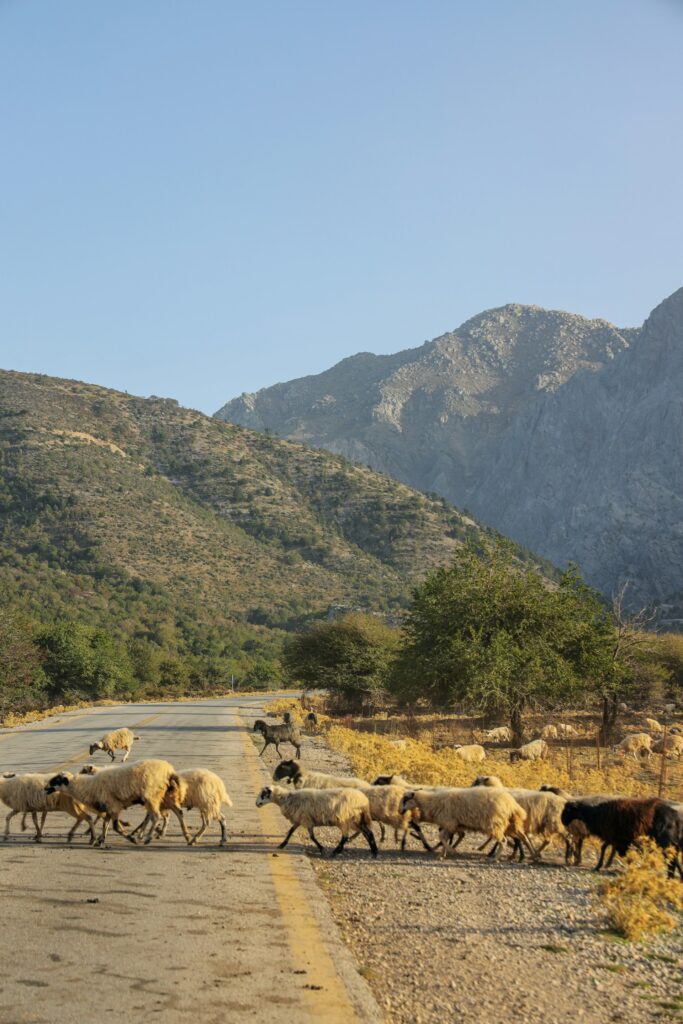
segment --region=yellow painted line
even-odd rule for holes
[[[340,978],[326,945],[325,938],[314,915],[295,869],[292,857],[283,852],[276,858],[269,854],[267,861],[284,924],[294,970],[303,971],[301,995],[304,1005],[314,1020],[324,1020],[326,1024],[349,1024],[360,1021],[348,993]],[[247,765],[253,784],[255,796],[263,787],[265,780],[257,765],[254,746],[246,733],[242,733],[242,737]],[[259,811],[265,817],[267,832],[284,833],[290,827],[274,805],[268,804]],[[302,987],[305,983],[320,985],[320,990],[308,990]],[[239,724],[244,724],[240,716],[236,715]]]

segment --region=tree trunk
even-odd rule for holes
[[[522,716],[522,707],[516,707],[512,709],[510,717],[510,725],[513,736],[513,743],[517,748],[523,743],[524,735],[524,728]]]
[[[617,697],[613,696],[604,696],[603,701],[601,732],[601,741],[604,746],[608,746],[612,743],[619,713],[619,701]]]

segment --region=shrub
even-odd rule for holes
[[[598,891],[598,903],[606,912],[610,928],[628,940],[638,940],[644,936],[672,930],[680,923],[679,911],[683,911],[683,887],[675,880],[667,879],[665,855],[652,840],[645,840],[640,848],[634,848],[627,854],[625,870],[616,877],[604,883]]]

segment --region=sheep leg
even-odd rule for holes
[[[520,835],[521,842],[520,843],[520,852],[522,847],[521,844],[524,843],[529,851],[533,860],[537,862],[540,858],[540,851],[535,849],[531,841],[526,833],[522,832]],[[542,850],[547,844],[547,840],[541,848]],[[522,860],[523,856],[520,856],[520,860]]]
[[[227,845],[228,836],[227,831],[226,820],[223,814],[219,814],[218,820],[220,825],[221,833],[221,837],[219,845],[223,846]]]
[[[136,842],[136,837],[149,825],[150,817],[148,812],[139,825],[128,834],[127,838],[131,839],[131,841]]]
[[[169,816],[168,811],[162,810],[161,813],[162,820],[160,824],[157,824],[156,829],[156,838],[163,838],[167,830],[169,820]]]
[[[603,842],[600,853],[599,859],[597,864],[594,870],[597,872],[601,870],[604,860],[605,854],[609,844],[607,842]]]
[[[347,841],[347,837],[343,835],[342,836],[339,843],[335,848],[332,853],[332,857],[335,857],[342,852]],[[374,841],[374,835],[373,837],[373,843]]]
[[[308,831],[309,836],[313,842],[320,852],[321,856],[325,856],[325,849],[320,843],[315,835],[314,828],[310,827]]]
[[[293,744],[291,744],[295,746],[296,752],[295,759],[300,760],[301,758],[301,749],[299,745]]]
[[[380,833],[380,843],[385,843],[386,833],[385,827],[382,822],[378,822]]]
[[[21,823],[21,830],[22,832],[26,831],[27,827],[26,820],[28,816],[28,812],[24,812],[22,816]]]
[[[613,846],[612,850],[606,865],[606,869],[610,868],[617,852],[617,848]]]
[[[130,753],[130,748],[124,748],[124,755],[122,759],[122,762],[126,762]]]
[[[298,827],[298,824],[295,823],[290,829],[282,842],[278,846],[279,849],[284,849],[287,845],[292,836]]]
[[[102,820],[102,828],[100,836],[95,841],[95,846],[103,849],[111,821],[109,814],[105,814]]]
[[[366,825],[364,821],[360,823],[360,828],[367,841],[371,851],[372,857],[375,858],[378,856],[378,850],[374,835],[371,828]]]
[[[269,740],[264,737],[264,745],[261,751],[259,756],[262,757],[265,751],[265,750],[270,743],[272,743],[272,740]]]
[[[4,835],[4,842],[9,838],[10,830],[10,820],[20,811],[12,810],[6,817],[6,823]]]
[[[113,751],[108,751],[108,753],[112,762],[116,761],[115,760],[115,752]]]
[[[426,840],[418,823],[414,821],[411,824],[412,834],[422,842],[423,846],[428,852],[432,852],[434,848],[430,846]]]
[[[146,837],[141,841],[146,845],[150,843],[154,835],[154,830],[161,816],[160,810],[147,804],[147,815],[150,819],[150,825]],[[184,834],[187,835],[185,826],[182,820],[182,812],[175,808],[171,808],[181,821]],[[128,834],[121,828],[121,833],[128,839]]]
[[[477,848],[477,852],[485,851],[489,844],[493,842],[493,838],[490,836]]]
[[[458,839],[453,843],[453,839],[452,835],[450,845],[451,850],[456,850],[464,838],[466,833],[462,831],[458,833]]]
[[[453,834],[444,829],[439,829],[440,844],[442,849],[441,855],[441,859],[446,859],[448,853],[451,848],[452,838],[453,840]]]
[[[585,837],[581,835],[574,839],[574,866],[580,866],[582,862],[582,853]]]
[[[204,823],[202,827],[193,838],[192,834],[188,831],[181,808],[171,807],[172,812],[175,814],[179,822],[184,837],[188,845],[192,845],[202,835],[206,828],[207,823]],[[162,835],[165,829],[168,819],[162,815]]]

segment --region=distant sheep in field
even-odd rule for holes
[[[274,745],[279,758],[280,754],[279,744],[286,742],[295,747],[297,759],[301,757],[301,735],[296,723],[271,725],[262,720],[255,720],[253,727],[253,732],[260,732],[264,739],[264,745],[260,753],[261,757],[269,745]]]
[[[652,745],[652,753],[659,754],[665,753],[666,758],[672,758],[676,757],[680,759],[683,754],[683,735],[677,734],[667,736],[665,740],[661,739]]]
[[[645,756],[649,759],[653,750],[651,737],[646,733],[634,733],[626,736],[619,743],[612,747],[612,752],[624,757],[631,754],[636,761],[641,757]]]
[[[664,707],[665,714],[670,715],[675,713],[676,707],[675,703],[667,703]]]
[[[35,842],[42,842],[43,827],[48,813],[60,811],[76,819],[75,823],[68,834],[66,841],[70,842],[82,821],[87,822],[91,837],[91,844],[95,839],[91,818],[83,804],[74,799],[68,794],[56,793],[50,794],[46,793],[46,787],[50,779],[50,774],[31,774],[5,776],[0,782],[0,801],[10,808],[10,812],[7,816],[4,837],[5,842],[9,837],[11,819],[17,814],[25,815],[30,813],[35,829]],[[26,825],[22,819],[22,830]],[[38,813],[42,817],[39,824]]]
[[[500,726],[488,730],[483,733],[483,740],[489,742],[504,743],[508,743],[512,741],[512,730],[507,726]]]
[[[559,735],[557,726],[552,724],[548,724],[542,728],[540,733],[540,737],[544,740],[557,740]]]
[[[514,763],[519,760],[534,761],[547,758],[549,750],[547,742],[542,739],[537,739],[526,744],[515,750],[511,750],[509,754],[510,762]]]
[[[652,718],[645,718],[645,726],[649,733],[653,733],[659,735],[663,734],[664,728],[658,721]]]
[[[570,739],[579,738],[580,734],[575,727],[566,723],[558,723],[557,728],[558,739]]]
[[[358,832],[362,832],[368,843],[373,857],[377,856],[378,851],[373,831],[368,798],[359,790],[348,788],[320,790],[314,789],[293,790],[278,786],[266,786],[261,791],[256,801],[256,806],[260,807],[270,802],[275,803],[283,815],[292,825],[285,838],[279,845],[279,849],[284,849],[297,828],[304,827],[322,855],[326,852],[315,835],[315,828],[326,826],[339,828],[342,834],[340,841],[331,855],[335,856],[342,852],[347,841]]]
[[[145,842],[150,842],[153,830],[161,816],[161,805],[179,785],[178,776],[170,762],[158,759],[150,759],[131,765],[119,765],[94,774],[80,774],[75,777],[60,773],[51,777],[46,786],[46,793],[66,792],[74,799],[88,807],[105,814],[101,835],[95,844],[99,846],[104,845],[110,822],[118,833],[131,841],[136,842],[122,827],[120,819],[121,810],[141,802],[145,807],[151,823]]]
[[[318,718],[315,712],[311,711],[306,715],[305,723],[308,731],[313,732],[318,726]]]
[[[480,744],[458,745],[452,746],[456,756],[468,763],[479,763],[486,759],[486,751]]]
[[[407,739],[393,739],[388,741],[390,745],[396,748],[402,750],[407,748],[408,744]]]
[[[116,751],[121,749],[125,751],[122,761],[125,762],[129,755],[135,740],[139,740],[141,738],[135,735],[130,729],[124,727],[110,732],[106,734],[98,741],[90,745],[89,752],[91,757],[98,750],[102,750],[109,754],[112,761],[115,761]]]

